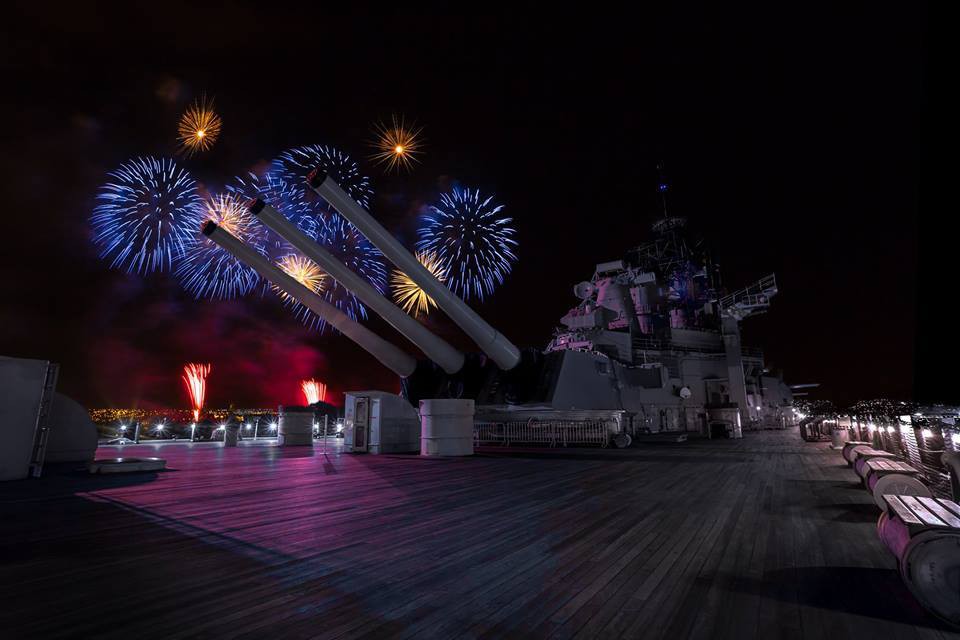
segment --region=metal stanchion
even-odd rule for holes
[[[328,421],[328,415],[324,413],[324,429],[323,448],[323,452],[326,456],[327,439]]]

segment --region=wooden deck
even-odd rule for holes
[[[821,443],[803,443],[793,431],[748,433],[743,440],[640,445],[628,450],[485,450],[471,459],[442,460],[405,456],[365,456],[274,448],[255,443],[228,450],[211,444],[125,447],[123,455],[160,455],[168,460],[169,471],[120,477],[93,477],[63,470],[38,480],[0,484],[0,638],[502,638],[959,638],[925,615],[903,586],[874,529],[878,510],[839,455]]]

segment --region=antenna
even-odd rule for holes
[[[669,188],[669,184],[664,173],[664,164],[662,160],[657,164],[658,178],[658,184],[657,188],[661,198],[664,221],[669,217],[667,209],[667,192]]]

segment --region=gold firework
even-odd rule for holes
[[[431,307],[437,307],[434,299],[428,295],[411,279],[402,271],[394,270],[391,276],[391,283],[395,301],[406,313],[412,313],[416,318],[428,315]],[[446,280],[446,270],[435,254],[419,252],[415,255],[422,265],[435,277],[442,283]]]
[[[218,138],[222,127],[222,121],[213,109],[213,101],[207,102],[205,97],[189,107],[180,120],[178,128],[178,138],[182,150],[186,152],[188,156],[201,151],[206,151],[211,148]]]
[[[214,221],[217,225],[243,241],[246,241],[254,235],[256,231],[255,223],[245,204],[232,195],[220,194],[206,201],[207,219]]]
[[[394,114],[391,127],[379,122],[375,128],[377,137],[373,142],[373,147],[377,150],[371,157],[376,163],[386,163],[388,171],[401,168],[409,170],[414,162],[419,162],[418,156],[422,151],[422,140],[419,138],[422,128],[407,127],[402,116],[398,119]]]
[[[278,267],[286,273],[307,288],[315,293],[321,293],[326,279],[326,274],[319,269],[314,263],[307,259],[295,254],[284,256],[278,263]],[[285,292],[280,290],[281,297],[285,300],[290,296]]]

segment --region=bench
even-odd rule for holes
[[[925,608],[953,625],[960,625],[960,531],[960,505],[945,499],[887,494],[883,496],[885,507],[877,526],[880,538],[897,559],[901,577],[914,596]]]
[[[847,441],[844,445],[841,452],[843,457],[847,462],[849,466],[852,466],[854,461],[852,454],[854,448],[860,446],[868,447],[872,448],[872,443],[864,441]]]
[[[919,471],[905,462],[884,457],[869,459],[865,464],[864,485],[872,495],[875,502],[880,509],[884,510],[886,506],[883,495],[902,495],[932,497],[931,491],[918,477]]]
[[[899,456],[886,451],[865,447],[855,447],[853,451],[854,460],[853,467],[856,473],[862,478],[866,478],[865,470],[865,466],[868,461],[879,458],[886,458],[896,460],[900,460]]]

